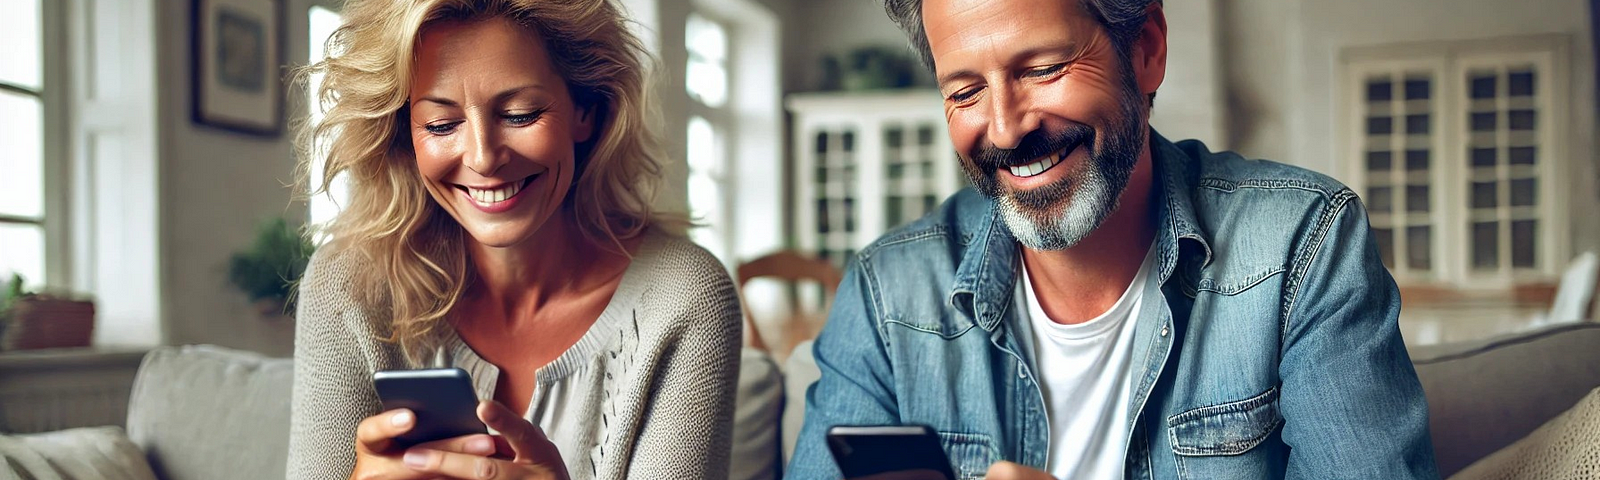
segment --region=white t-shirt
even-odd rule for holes
[[[1108,311],[1086,322],[1068,325],[1052,322],[1041,307],[1025,265],[1022,274],[1028,322],[1031,327],[1034,365],[1043,395],[1050,431],[1049,474],[1062,480],[1123,478],[1131,386],[1131,355],[1134,327],[1141,304],[1144,285],[1152,264],[1152,255],[1148,252],[1137,274],[1120,298]]]

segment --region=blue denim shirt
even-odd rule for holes
[[[1155,273],[1145,287],[1145,303],[1136,320],[1133,358],[1125,474],[1130,479],[1335,478],[1370,479],[1436,478],[1424,396],[1396,325],[1400,302],[1396,285],[1380,261],[1364,209],[1353,192],[1331,178],[1299,168],[1209,151],[1199,142],[1172,143],[1152,132],[1157,229]],[[1020,250],[991,201],[968,189],[955,195],[932,214],[883,237],[854,257],[813,353],[822,376],[808,391],[806,418],[787,477],[801,479],[840,477],[823,437],[833,425],[927,424],[935,429],[960,478],[981,478],[991,464],[1004,459],[1044,470],[1051,442],[1050,431],[1014,296]]]

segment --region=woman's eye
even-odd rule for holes
[[[426,124],[424,127],[428,132],[437,135],[445,135],[454,131],[457,126],[462,122],[458,121],[451,121],[449,122],[441,122]]]
[[[523,126],[531,124],[537,120],[544,112],[544,110],[538,110],[530,112],[517,114],[510,114],[504,115],[504,118],[508,124],[515,126]]]

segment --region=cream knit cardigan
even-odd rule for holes
[[[586,478],[617,479],[724,479],[728,474],[741,331],[739,299],[724,267],[705,250],[681,238],[651,232],[642,243],[605,312],[574,349],[588,349],[575,356],[571,350],[538,373],[542,389],[547,371],[594,370],[593,378],[566,387],[590,390],[573,398],[594,399],[598,403],[569,408],[565,411],[599,412],[577,421],[591,422],[588,451],[577,451],[583,446],[557,444],[574,480]],[[397,345],[380,340],[388,337],[387,315],[380,310],[360,305],[350,290],[356,262],[319,252],[313,259],[300,286],[288,475],[292,479],[347,479],[354,467],[354,431],[360,420],[381,411],[370,377],[377,370],[421,367],[408,362]],[[496,368],[480,359],[451,331],[440,340],[442,348],[453,354],[457,363],[473,373],[480,397],[492,396]]]

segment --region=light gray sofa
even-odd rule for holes
[[[0,460],[26,443],[45,453],[68,451],[74,443],[62,438],[72,433],[101,452],[95,458],[107,462],[126,462],[140,451],[157,479],[283,479],[286,459],[292,362],[214,346],[161,347],[145,356],[134,381],[128,407],[125,439],[115,427],[0,438]],[[1582,322],[1472,343],[1413,349],[1412,356],[1430,404],[1432,436],[1441,473],[1447,477],[1486,455],[1506,447],[1564,411],[1600,384],[1600,324]],[[733,479],[776,478],[790,452],[803,415],[805,388],[818,376],[807,342],[799,347],[780,370],[763,352],[743,352],[734,437]],[[69,478],[150,478],[137,474],[140,465],[128,467],[131,474],[65,475]],[[5,461],[0,461],[0,478],[5,474]]]

